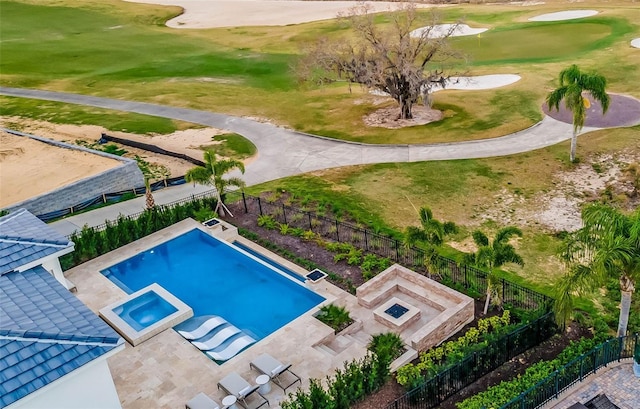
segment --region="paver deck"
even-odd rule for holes
[[[640,409],[640,379],[633,374],[632,361],[629,359],[618,363],[614,363],[590,376],[584,381],[571,388],[560,396],[559,400],[554,400],[548,403],[543,407],[546,409],[567,409],[576,402],[585,403],[597,395],[603,393],[615,404],[622,409]]]

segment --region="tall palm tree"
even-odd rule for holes
[[[236,169],[244,175],[245,168],[243,162],[232,159],[217,160],[215,152],[205,150],[204,157],[205,166],[198,166],[191,169],[185,174],[185,181],[190,182],[213,186],[216,192],[217,202],[215,212],[221,215],[225,215],[225,210],[233,217],[230,211],[223,203],[223,195],[226,188],[232,186],[244,189],[245,183],[241,178],[237,177],[224,178],[225,174]]]
[[[618,210],[602,204],[594,204],[585,208],[582,213],[583,227],[568,238],[561,255],[568,267],[567,272],[559,281],[556,300],[554,306],[557,320],[564,323],[573,310],[573,299],[574,293],[582,294],[589,290],[601,287],[610,279],[616,279],[620,282],[621,298],[619,321],[617,332],[618,336],[626,335],[632,296],[635,289],[635,284],[640,278],[640,208],[628,216]]]
[[[573,134],[571,142],[570,161],[574,162],[576,157],[577,137],[578,133],[583,127],[586,117],[586,108],[588,108],[589,101],[583,95],[584,92],[588,93],[597,101],[601,103],[603,115],[607,112],[610,101],[609,97],[606,92],[606,78],[598,74],[590,74],[582,72],[577,65],[574,64],[560,72],[559,77],[560,86],[548,94],[546,100],[549,109],[554,108],[558,111],[560,102],[564,100],[567,109],[571,111],[573,115]]]
[[[488,269],[486,301],[483,312],[486,316],[491,299],[495,298],[499,295],[496,288],[498,278],[495,273],[495,269],[509,262],[515,263],[522,266],[524,262],[521,256],[517,254],[515,248],[508,241],[514,236],[522,237],[522,231],[516,227],[512,226],[508,226],[499,230],[491,243],[486,234],[479,230],[474,231],[472,234],[473,240],[479,249],[474,253],[468,254],[465,258],[465,262],[484,268]]]

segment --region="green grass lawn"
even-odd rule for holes
[[[580,8],[593,7],[601,11],[597,17],[561,22],[533,23],[525,21],[529,16],[567,9],[567,4],[550,4],[533,8],[505,5],[470,5],[442,8],[443,23],[463,18],[470,25],[491,28],[480,36],[462,37],[451,41],[470,56],[469,65],[457,69],[473,75],[512,73],[522,76],[521,82],[493,91],[446,91],[434,95],[435,107],[443,111],[446,119],[432,124],[396,130],[363,127],[362,116],[394,102],[382,102],[360,88],[337,84],[322,87],[297,83],[290,69],[304,44],[324,35],[336,39],[349,34],[345,26],[333,20],[280,27],[251,27],[196,30],[176,30],[165,27],[163,22],[179,13],[179,8],[131,3],[115,0],[61,0],[49,3],[26,1],[3,1],[0,19],[0,85],[36,88],[158,103],[232,114],[258,116],[304,131],[347,140],[372,143],[424,143],[467,140],[499,136],[531,126],[541,118],[540,107],[560,70],[575,62],[586,70],[596,70],[608,79],[608,90],[640,97],[640,52],[629,47],[629,40],[640,36],[640,9],[623,2],[580,4]],[[377,230],[396,234],[417,221],[414,206],[430,205],[438,219],[455,221],[468,231],[479,225],[491,229],[500,226],[479,222],[481,214],[494,207],[495,197],[503,191],[526,200],[551,187],[554,173],[568,168],[568,142],[557,146],[510,157],[461,161],[374,165],[331,170],[290,178],[251,188],[252,193],[265,189],[286,189],[305,201],[313,200],[339,214],[348,213]],[[60,104],[2,97],[0,113],[71,123],[91,123],[115,130],[165,133],[190,125],[156,118]],[[551,284],[560,271],[553,257],[559,239],[532,225],[520,243],[526,265],[503,274],[549,294]],[[596,132],[580,140],[579,156],[638,148],[640,128]],[[226,144],[244,152],[252,149],[241,138],[229,137]],[[389,17],[380,14],[375,21],[388,25]],[[596,298],[596,304],[604,306],[608,301]]]
[[[495,137],[530,126],[541,118],[539,106],[560,69],[572,62],[598,69],[611,80],[611,89],[620,92],[638,92],[631,84],[640,83],[639,56],[629,55],[627,36],[637,28],[630,21],[640,21],[640,10],[611,7],[601,16],[567,22],[539,23],[520,22],[532,11],[498,6],[488,11],[486,7],[468,6],[442,9],[443,21],[454,21],[462,16],[469,24],[491,25],[491,30],[478,37],[457,38],[452,42],[469,54],[471,63],[464,69],[472,74],[517,73],[524,78],[518,83],[497,91],[447,91],[435,95],[435,107],[445,112],[445,119],[438,123],[396,130],[363,127],[361,117],[381,107],[377,98],[355,87],[351,91],[343,84],[321,87],[298,84],[290,71],[303,44],[324,35],[336,38],[349,34],[349,30],[335,20],[280,27],[252,27],[197,30],[175,30],[163,26],[162,22],[178,13],[178,8],[128,3],[117,0],[98,2],[93,0],[63,1],[48,4],[26,1],[3,1],[0,29],[2,85],[57,90],[189,107],[239,115],[261,116],[300,130],[348,140],[375,143],[426,143]],[[388,23],[388,17],[381,15],[376,18],[382,24]]]

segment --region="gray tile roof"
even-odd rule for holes
[[[122,338],[43,268],[39,266],[21,273],[15,272],[0,275],[0,407],[6,406],[65,375],[122,344]]]
[[[0,217],[0,275],[4,274],[27,264],[68,248],[73,248],[73,243],[25,209],[21,209],[7,215]]]

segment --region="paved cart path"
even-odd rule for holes
[[[68,93],[0,87],[0,95],[47,100],[137,113],[185,121],[227,130],[240,134],[255,144],[258,150],[258,156],[248,164],[243,179],[250,185],[317,170],[344,166],[392,162],[408,162],[479,158],[509,155],[530,151],[556,144],[570,138],[572,133],[572,125],[545,116],[541,122],[525,130],[497,138],[451,143],[403,145],[379,145],[356,143],[336,140],[305,134],[273,125],[244,118],[198,110]],[[130,201],[98,209],[53,223],[62,233],[67,234],[84,225],[94,226],[116,218],[120,213],[128,215],[144,209],[144,196]],[[158,204],[168,203],[209,189],[202,186],[181,185],[155,192],[154,197]],[[598,129],[585,127],[582,132]]]

